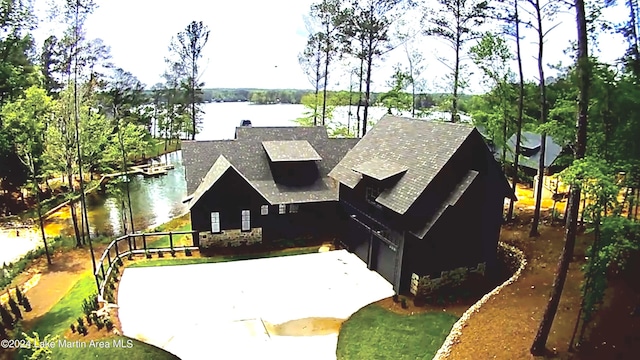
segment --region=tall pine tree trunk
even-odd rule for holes
[[[321,49],[321,43],[322,42],[318,41],[318,46],[316,59],[316,63],[315,86],[315,98],[314,96],[315,101],[313,119],[313,125],[317,127],[318,106],[319,106],[318,102],[319,100],[318,95],[319,95],[321,67],[321,55],[320,57]]]
[[[331,46],[329,34],[330,29],[329,28],[329,24],[327,21],[326,30],[327,42],[325,45],[325,52],[324,85],[323,93],[322,116],[322,125],[325,126],[326,120],[326,111],[327,99],[328,77],[328,72],[330,60],[330,46]]]
[[[356,137],[361,137],[361,119],[360,110],[362,102],[362,89],[364,73],[364,57],[360,58],[359,76],[358,99],[357,108],[356,106],[357,127],[356,132]]]
[[[459,83],[460,51],[460,47],[461,43],[459,35],[456,39],[456,48],[454,74],[453,94],[451,114],[451,122],[456,123],[458,120],[458,91]]]
[[[540,122],[542,126],[546,123],[547,115],[546,86],[545,83],[543,63],[543,49],[544,33],[542,29],[542,15],[539,0],[536,0],[537,29],[538,31],[538,66],[539,80],[540,102]],[[539,225],[541,209],[543,187],[545,172],[546,135],[546,133],[542,131],[539,156],[540,156],[538,167],[537,177],[538,181],[536,185],[536,198],[533,221],[529,236],[534,237],[539,236],[538,225]]]
[[[76,215],[75,201],[72,199],[69,201],[70,213],[72,220],[75,235],[76,239],[76,246],[81,247],[83,243],[78,226],[77,213]],[[71,164],[68,161],[67,165],[67,169],[68,179],[70,186],[70,190],[73,195],[73,182],[72,177],[73,177]]]
[[[35,166],[32,159],[30,159],[30,168],[32,175],[32,179],[35,193],[36,197],[37,209],[38,217],[40,226],[41,234],[45,250],[45,252],[48,264],[51,265],[52,263],[51,257],[48,246],[44,226],[44,222],[42,212],[40,196],[40,189],[38,185],[37,180],[35,173]]]
[[[580,187],[574,185],[571,189],[568,204],[569,210],[566,224],[565,243],[557,268],[552,290],[541,322],[530,350],[533,355],[541,355],[545,352],[546,343],[557,310],[570,263],[573,256],[577,232],[577,222],[581,191]],[[577,69],[578,73],[579,93],[575,155],[576,160],[584,158],[586,150],[589,96],[588,91],[590,84],[590,67],[588,55],[588,44],[586,14],[583,0],[575,0],[576,16],[578,39]]]
[[[81,6],[80,1],[77,0],[75,8],[74,39],[74,51],[72,52],[74,55],[74,82],[73,86],[74,104],[75,135],[78,165],[79,179],[81,200],[83,221],[86,228],[86,234],[90,249],[90,252],[92,260],[92,272],[95,272],[96,268],[95,258],[88,219],[84,186],[84,182],[82,168],[82,160],[80,131],[79,110],[79,99],[77,86],[78,76],[78,65],[79,31],[79,10]],[[96,283],[99,292],[99,283],[96,277]]]
[[[362,126],[362,136],[366,136],[368,117],[368,111],[370,103],[370,94],[371,76],[372,68],[371,70],[373,59],[373,41],[370,37],[368,44],[367,61],[367,73],[366,77],[365,98],[364,110]]]
[[[122,160],[122,170],[125,174],[126,192],[128,203],[129,213],[130,229],[131,233],[135,233],[134,221],[133,218],[132,210],[130,193],[129,176],[127,164],[126,153],[124,145],[123,132],[124,131],[118,123],[118,136],[121,150]],[[117,110],[115,113],[117,117]]]
[[[512,187],[513,193],[516,194],[517,190],[517,186],[519,179],[518,173],[519,169],[519,157],[521,149],[522,122],[523,118],[524,98],[524,80],[522,63],[520,41],[519,13],[518,12],[518,0],[514,0],[515,27],[516,33],[516,54],[518,67],[519,77],[518,116],[517,120],[516,141],[513,167],[514,175],[513,174]],[[516,200],[512,198],[509,201],[509,206],[507,218],[510,222],[513,218],[514,204]]]

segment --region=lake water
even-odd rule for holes
[[[211,140],[230,139],[234,138],[235,128],[245,119],[251,120],[253,127],[272,126],[296,126],[295,119],[305,116],[306,108],[300,104],[286,104],[256,105],[243,102],[230,102],[228,103],[207,103],[202,106],[204,113],[201,132],[196,135],[196,140]],[[351,106],[352,116],[350,121],[348,116],[349,110],[348,106],[335,107],[333,114],[333,121],[345,125],[349,123],[350,127],[354,128],[356,106]],[[369,107],[369,118],[373,120],[379,119],[388,111],[383,107]]]

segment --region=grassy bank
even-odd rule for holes
[[[87,340],[80,338],[76,340],[88,346],[77,348],[55,346],[51,355],[51,359],[87,359],[91,358],[110,359],[144,360],[149,359],[179,359],[175,356],[154,346],[127,337],[113,335],[96,337],[92,332],[98,331],[94,326],[90,326]],[[48,312],[40,318],[36,320],[30,332],[36,331],[42,340],[45,335],[59,336],[62,340],[70,325],[75,322],[78,317],[83,316],[81,311],[84,299],[95,293],[95,281],[91,272],[85,272],[79,279],[70,291]],[[89,346],[92,339],[97,343],[124,344],[125,347],[119,347],[102,348]],[[26,351],[22,351],[17,358],[27,359],[30,354]],[[127,344],[131,344],[131,348],[127,348]],[[106,334],[107,330],[101,330]]]
[[[166,266],[181,265],[224,262],[242,260],[248,260],[252,259],[276,257],[306,254],[318,252],[319,246],[310,247],[287,249],[251,254],[221,256],[201,257],[171,258],[159,258],[138,260],[127,266],[132,268]]]
[[[375,303],[362,308],[354,314],[342,325],[339,335],[337,350],[337,359],[342,360],[381,359],[432,359],[446,338],[457,318],[451,314],[439,312],[422,313],[411,315],[398,314],[383,308]]]
[[[14,280],[30,266],[33,261],[45,256],[45,251],[44,247],[39,247],[26,253],[23,257],[12,263],[6,264],[0,264],[0,291],[3,291],[7,288],[15,286],[17,284],[13,284]],[[48,245],[50,254],[53,255],[55,252],[71,250],[76,248],[76,239],[72,237],[64,237],[58,236],[53,238],[49,238],[47,243]],[[94,245],[101,244],[108,244],[111,240],[111,238],[105,237],[98,237],[96,238],[92,238],[92,242]]]

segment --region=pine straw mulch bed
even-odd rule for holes
[[[526,254],[528,264],[519,280],[507,287],[481,307],[469,320],[460,337],[460,342],[452,348],[450,359],[537,359],[528,353],[550,294],[557,262],[564,243],[564,228],[560,225],[541,224],[539,238],[529,238],[531,213],[526,213],[517,222],[503,226],[500,240],[518,247]],[[588,341],[584,343],[579,352],[571,353],[567,351],[571,335],[579,309],[580,299],[580,285],[583,278],[580,268],[584,263],[586,249],[592,240],[591,236],[582,234],[578,239],[559,307],[547,344],[548,353],[539,359],[635,359],[640,351],[640,316],[630,316],[634,305],[640,304],[640,289],[628,286],[629,282],[619,279],[612,281],[603,308],[595,319],[596,324]]]

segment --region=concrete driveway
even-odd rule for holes
[[[207,264],[125,269],[120,283],[118,296],[119,316],[124,334],[163,348],[184,360],[195,359],[334,359],[337,341],[337,324],[367,304],[394,295],[392,286],[377,273],[369,270],[357,256],[344,250],[323,253]]]

